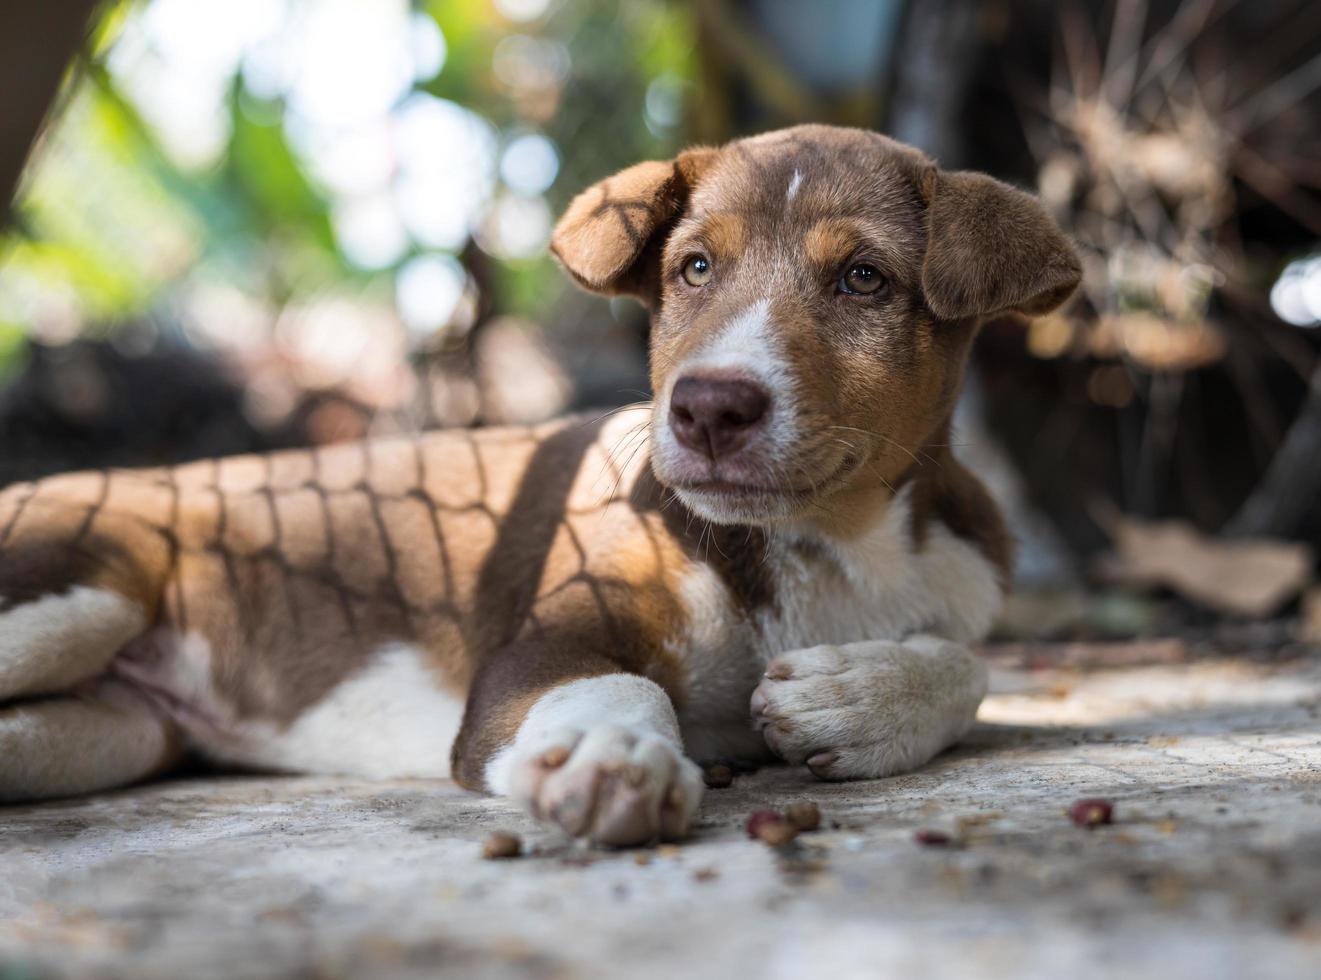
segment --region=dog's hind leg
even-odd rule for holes
[[[177,757],[181,740],[174,724],[125,683],[102,676],[118,650],[144,629],[144,614],[134,602],[112,590],[81,585],[0,611],[0,804],[81,794],[134,782],[164,768]]]
[[[108,474],[76,474],[0,492],[0,802],[37,799],[95,791],[135,781],[163,768],[179,754],[177,727],[131,687],[107,676],[113,658],[154,621],[169,566],[169,543],[154,527],[118,503]]]
[[[75,585],[62,592],[54,592],[32,601],[0,610],[0,701],[65,692],[103,673],[116,652],[146,628],[145,612],[134,601],[111,589],[85,585]]]
[[[164,582],[168,545],[154,529],[132,514],[111,506],[113,477],[100,474],[75,474],[0,492],[0,702],[64,692],[101,674],[121,647],[145,630],[155,616]]]
[[[0,707],[0,803],[14,803],[78,795],[125,785],[158,773],[173,764],[182,752],[182,739],[176,725],[155,709],[138,691],[119,681],[103,680],[88,685],[77,694],[26,701]]]

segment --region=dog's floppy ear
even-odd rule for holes
[[[627,294],[653,305],[659,295],[659,260],[665,232],[682,211],[693,187],[712,164],[720,151],[696,147],[681,154],[674,160],[641,162],[602,180],[577,195],[554,229],[550,248],[576,280],[587,289],[610,295]]]
[[[921,277],[928,307],[942,320],[958,320],[1012,311],[1039,315],[1057,307],[1073,292],[1081,278],[1081,266],[1075,250],[1040,203],[1031,196],[981,173],[933,171],[926,183],[928,202],[928,244]]]

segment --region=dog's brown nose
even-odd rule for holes
[[[740,449],[750,438],[764,419],[770,404],[770,394],[757,383],[743,378],[684,376],[676,382],[671,395],[669,423],[679,444],[714,459]]]

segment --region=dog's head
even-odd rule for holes
[[[941,171],[922,153],[874,133],[822,126],[804,126],[632,166],[579,194],[555,229],[552,248],[573,276],[589,290],[636,296],[652,308],[652,464],[656,475],[695,513],[715,522],[767,524],[826,512],[852,495],[895,486],[932,438],[946,431],[978,322],[1008,310],[1040,314],[1061,304],[1080,281],[1080,264],[1070,244],[1035,199],[979,173]]]

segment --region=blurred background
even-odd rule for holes
[[[526,421],[633,401],[646,391],[646,315],[635,303],[591,298],[574,289],[544,250],[554,217],[584,185],[635,161],[802,121],[871,126],[924,149],[947,167],[977,167],[1039,193],[1084,253],[1085,284],[1069,307],[1050,317],[987,324],[959,419],[960,453],[985,475],[1009,510],[1021,545],[1019,594],[999,630],[1012,639],[1188,637],[1192,643],[1280,648],[1321,639],[1321,595],[1312,586],[1321,515],[1321,5],[1309,0],[1136,0],[1066,4],[1029,0],[171,0],[13,0],[0,9],[0,195],[11,201],[0,236],[0,485],[69,468],[151,464],[426,428]]]

